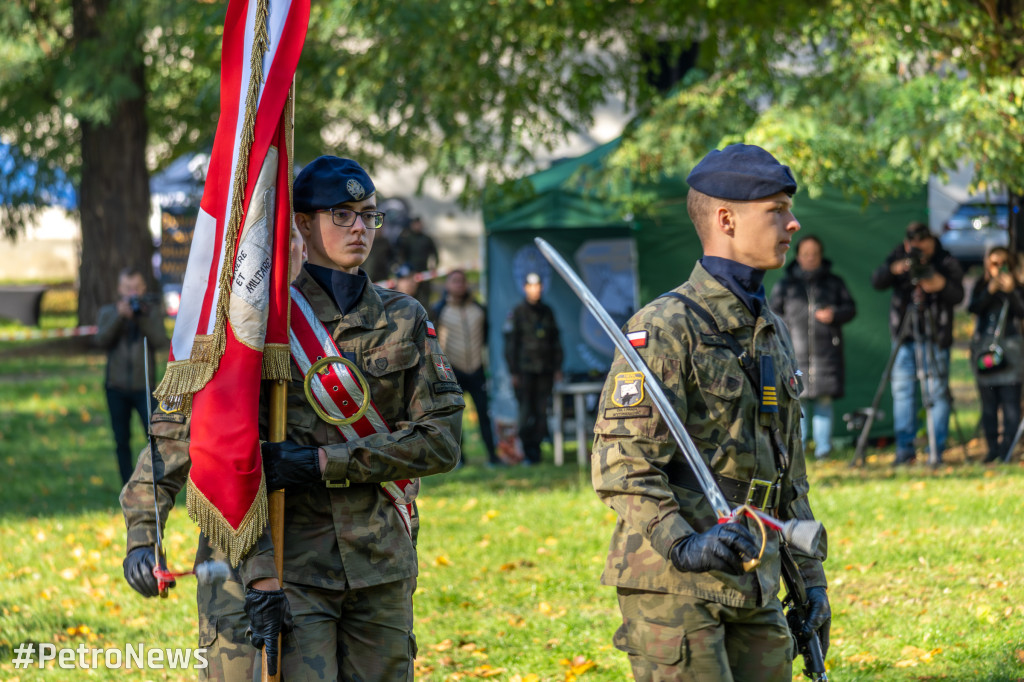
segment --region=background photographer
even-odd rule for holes
[[[1016,260],[1005,247],[994,247],[985,256],[983,276],[973,288],[968,310],[977,318],[970,345],[972,367],[975,374],[981,403],[981,420],[988,450],[984,462],[1010,461],[1012,454],[1008,449],[1021,418],[1021,395],[1022,391],[1021,370],[1024,365],[1024,350],[1021,339],[1021,320],[1024,316],[1024,289],[1015,276]],[[1002,434],[1000,438],[999,417],[1002,412]]]
[[[929,327],[926,321],[931,319],[930,338],[924,338],[924,357],[930,362],[934,357],[936,365],[927,389],[932,398],[932,415],[939,458],[947,443],[950,406],[948,395],[949,351],[953,338],[953,308],[964,299],[963,275],[960,265],[941,245],[924,223],[913,222],[908,225],[904,242],[895,248],[872,276],[872,286],[878,290],[892,288],[889,322],[894,345],[898,346],[891,374],[891,386],[897,451],[894,465],[909,463],[915,459],[914,438],[918,429],[915,401],[916,370],[915,345],[912,329],[907,328],[903,338],[898,338],[903,321],[911,304],[916,303],[921,314],[921,333],[927,336]]]
[[[150,385],[156,387],[154,351],[157,347],[166,345],[168,341],[164,324],[164,314],[157,296],[146,295],[146,283],[141,271],[135,268],[127,268],[119,274],[118,287],[119,300],[104,306],[98,312],[96,344],[107,350],[108,358],[105,385],[122,484],[127,484],[133,469],[130,441],[131,410],[138,412],[144,431],[148,415],[152,410],[151,397],[146,395],[145,362],[143,356],[143,339],[148,337]]]

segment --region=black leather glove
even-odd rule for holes
[[[274,490],[323,481],[319,463],[318,447],[298,445],[289,441],[281,442],[265,442],[261,444],[262,459],[268,490]]]
[[[757,557],[759,552],[758,546],[749,530],[740,523],[729,523],[717,524],[705,532],[691,535],[676,543],[669,554],[676,569],[682,572],[697,572],[718,571],[740,576],[744,573],[743,562]]]
[[[156,565],[156,555],[154,546],[143,546],[135,548],[129,552],[123,562],[124,577],[128,584],[141,595],[148,598],[158,596],[159,588],[157,579],[153,573],[153,569]],[[175,583],[172,579],[168,587],[174,587]]]
[[[268,666],[267,674],[273,677],[277,672],[279,634],[290,632],[294,627],[288,601],[283,590],[263,591],[251,587],[246,590],[244,609],[249,619],[250,625],[247,633],[253,646],[260,650],[266,647]]]
[[[829,638],[831,619],[831,610],[825,587],[813,587],[807,589],[808,614],[800,634],[802,638],[809,638],[811,634],[817,631],[822,651],[823,659],[827,653],[829,646]]]

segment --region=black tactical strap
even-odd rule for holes
[[[760,385],[760,377],[756,374],[757,369],[753,360],[749,353],[743,348],[732,334],[721,332],[713,317],[707,310],[687,296],[674,291],[664,293],[661,297],[671,297],[679,299],[702,319],[709,327],[715,335],[720,337],[726,342],[730,349],[737,357],[741,366],[756,388]]]
[[[753,359],[732,334],[721,331],[710,312],[692,299],[678,292],[672,291],[664,293],[661,297],[672,297],[681,301],[704,321],[715,335],[723,339],[736,356],[742,368],[750,381],[755,391],[759,391],[761,383],[759,369]],[[777,425],[777,413],[776,419],[765,425],[768,430],[773,447],[778,472],[779,482],[783,479],[788,469],[789,461],[788,452],[782,440],[780,431]]]

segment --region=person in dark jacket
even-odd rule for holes
[[[896,353],[891,373],[891,385],[897,450],[894,465],[909,463],[915,459],[914,440],[918,428],[915,401],[916,369],[915,344],[912,332],[904,322],[909,307],[914,303],[921,314],[921,334],[931,338],[923,338],[923,351],[926,358],[934,357],[936,366],[927,389],[931,397],[933,425],[939,458],[947,443],[950,408],[948,382],[950,349],[953,339],[953,308],[964,299],[963,273],[956,259],[944,249],[925,224],[914,221],[908,225],[904,242],[896,247],[872,275],[872,286],[878,290],[892,289],[889,319],[892,338]]]
[[[118,301],[101,307],[98,313],[95,343],[108,352],[105,385],[107,400],[116,447],[116,454],[123,485],[127,484],[134,468],[130,443],[131,412],[138,412],[144,431],[148,417],[155,405],[146,392],[146,381],[143,339],[148,339],[149,356],[148,361],[150,387],[156,387],[154,353],[156,347],[167,345],[168,340],[164,324],[164,314],[157,298],[146,296],[146,283],[140,269],[127,268],[118,275]]]
[[[413,217],[410,221],[409,226],[398,236],[396,252],[392,255],[396,263],[409,265],[413,273],[420,273],[431,270],[437,267],[439,260],[439,253],[435,242],[431,236],[424,231],[424,225],[421,217]],[[420,282],[415,293],[415,297],[427,311],[431,309],[432,284],[429,279]]]
[[[774,287],[769,305],[785,322],[790,331],[798,365],[804,373],[802,436],[806,452],[808,438],[813,434],[816,458],[823,459],[830,453],[833,416],[833,401],[844,395],[845,373],[842,327],[853,319],[856,313],[856,306],[843,280],[832,272],[832,262],[823,258],[823,244],[816,236],[808,235],[798,242],[796,260],[787,267],[785,277]]]
[[[976,318],[976,326],[971,341],[971,361],[976,377],[981,405],[981,419],[988,450],[985,462],[1008,461],[1011,456],[1008,447],[1021,420],[1022,369],[1024,362],[1021,339],[1021,321],[1024,316],[1024,291],[1014,275],[1016,268],[1013,256],[1006,248],[996,247],[988,252],[985,258],[983,278],[974,287],[968,309]],[[996,345],[1001,352],[1002,363],[994,368],[990,351]],[[1002,411],[1002,438],[999,431],[999,415]]]
[[[541,301],[543,286],[540,276],[532,272],[527,275],[524,286],[525,300],[515,307],[507,318],[505,328],[505,356],[519,407],[519,434],[525,458],[523,465],[536,464],[541,461],[540,444],[547,435],[547,409],[555,383],[561,381],[563,355],[558,328],[552,309]]]

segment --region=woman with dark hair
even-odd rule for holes
[[[830,454],[833,416],[833,401],[843,396],[845,383],[842,333],[841,326],[851,321],[856,313],[856,306],[843,280],[831,271],[832,263],[823,257],[823,244],[819,238],[809,234],[798,242],[796,260],[790,263],[782,280],[773,288],[769,306],[785,321],[789,329],[799,368],[803,371],[804,392],[800,395],[803,406],[802,435],[805,449],[809,438],[814,442],[816,459],[823,459]]]
[[[1015,276],[1016,269],[1014,256],[1004,246],[988,250],[983,264],[984,276],[974,287],[968,309],[977,318],[971,342],[971,359],[977,382],[981,405],[981,419],[988,450],[985,462],[1008,461],[1012,454],[1006,450],[1021,419],[1022,367],[1021,320],[1024,316],[1024,300],[1019,282]],[[1002,437],[1000,437],[999,415],[1002,411]]]

